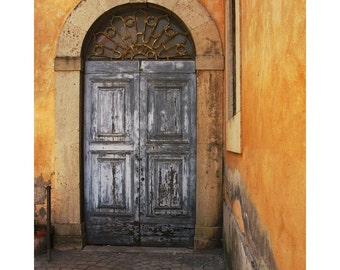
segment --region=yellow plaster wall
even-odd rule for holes
[[[257,210],[263,225],[268,231],[274,254],[279,269],[306,269],[306,247],[306,221],[305,186],[306,182],[305,145],[306,120],[305,111],[305,48],[305,1],[240,0],[241,6],[241,98],[242,124],[242,155],[226,152],[226,165],[230,170],[239,171],[250,198]]]
[[[42,175],[45,180],[53,178],[54,170],[54,137],[55,111],[54,94],[55,85],[54,62],[57,39],[63,24],[66,19],[67,15],[79,0],[35,0],[34,5],[34,30],[35,34],[34,39],[34,116],[34,155],[34,172],[35,176]]]

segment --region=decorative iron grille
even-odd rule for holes
[[[140,59],[153,60],[186,59],[194,59],[194,46],[190,34],[186,31],[184,26],[168,14],[152,9],[140,9],[124,13],[122,14],[114,14],[110,20],[103,24],[93,32],[93,38],[87,51],[86,56],[86,60],[127,60]]]

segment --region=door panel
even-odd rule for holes
[[[195,219],[195,191],[196,169],[195,165],[196,153],[196,106],[194,62],[188,61],[168,61],[165,66],[160,62],[149,61],[140,63],[143,71],[140,76],[140,93],[141,123],[146,123],[145,127],[140,128],[141,166],[145,170],[140,186],[146,197],[141,197],[140,210],[141,234],[141,244],[153,246],[192,246],[193,242]]]
[[[85,109],[84,138],[84,151],[85,211],[87,240],[88,244],[134,245],[139,244],[139,203],[136,197],[139,182],[138,161],[134,158],[139,149],[138,131],[139,125],[138,115],[139,111],[139,67],[138,62],[124,62],[119,65],[105,62],[101,66],[96,62],[86,62],[84,105]]]
[[[149,201],[148,216],[169,216],[183,216],[189,214],[187,197],[188,191],[188,170],[187,172],[188,162],[186,156],[173,154],[171,155],[161,155],[149,155],[149,169],[150,189],[148,193],[149,197],[148,196]]]
[[[125,179],[130,179],[128,170],[131,166],[131,159],[130,155],[98,153],[91,153],[91,166],[92,164],[91,176],[92,214],[106,214],[114,216],[125,215],[133,215],[132,208],[132,189],[130,181],[125,181]]]
[[[160,62],[148,61],[121,61],[119,62],[87,62],[85,73],[85,121],[84,125],[85,203],[87,239],[89,244],[162,246],[193,246],[195,217],[196,141],[196,105],[194,61],[164,61]]]
[[[126,105],[125,98],[126,93],[125,91],[125,87],[113,87],[111,88],[99,88],[98,95],[98,114],[97,119],[100,120],[98,124],[98,130],[99,136],[105,136],[109,135],[116,134],[124,135],[126,130],[125,115],[125,109]]]

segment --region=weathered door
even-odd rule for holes
[[[84,166],[86,231],[88,244],[163,246],[193,246],[195,218],[195,192],[196,170],[195,158],[196,146],[196,97],[195,70],[193,61],[142,61],[92,62],[88,61],[85,69],[84,124]]]

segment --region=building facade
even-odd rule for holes
[[[35,223],[44,223],[46,216],[46,200],[43,187],[50,184],[52,188],[52,218],[55,248],[80,248],[87,244],[100,244],[99,237],[116,239],[121,229],[120,224],[130,229],[116,244],[141,245],[191,245],[196,249],[210,248],[223,245],[228,265],[233,269],[305,269],[305,19],[305,3],[266,1],[258,2],[237,0],[139,1],[120,0],[54,1],[35,1]],[[146,35],[155,47],[149,48],[145,39]],[[163,54],[175,48],[176,56]],[[141,43],[147,49],[147,53],[138,47]],[[98,56],[106,49],[105,59]],[[131,39],[136,41],[122,49]],[[124,28],[125,34],[115,30]],[[116,231],[112,236],[104,233]]]

